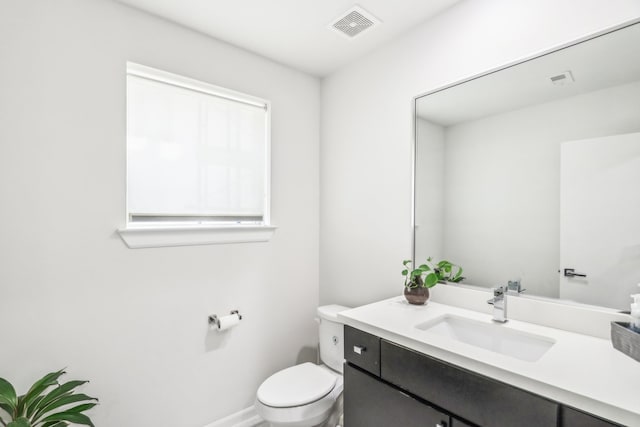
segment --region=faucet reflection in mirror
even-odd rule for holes
[[[414,259],[423,259],[428,253],[440,258],[455,259],[466,267],[464,284],[487,287],[520,277],[528,289],[528,295],[623,310],[627,308],[628,295],[640,278],[640,160],[640,56],[636,54],[640,39],[640,24],[634,24],[500,70],[440,89],[416,99],[415,109],[414,238]],[[553,77],[570,72],[573,81],[563,85],[554,84]],[[563,276],[563,269],[572,269],[587,276]]]

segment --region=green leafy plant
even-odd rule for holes
[[[425,264],[423,264],[414,269],[411,268],[412,262],[411,260],[404,260],[402,274],[405,278],[404,286],[408,288],[426,287],[429,288],[433,287],[438,281],[437,276],[433,270],[432,266]]]
[[[408,288],[425,287],[430,288],[434,286],[439,282],[444,282],[446,281],[458,283],[464,279],[462,275],[463,271],[462,267],[445,260],[434,263],[430,256],[426,262],[411,270],[412,260],[404,260],[402,274],[405,278],[404,286]]]
[[[8,414],[9,418],[7,422],[4,415],[0,414],[0,425],[6,427],[65,427],[71,424],[84,425],[94,427],[90,419],[82,413],[96,406],[98,399],[73,391],[78,387],[89,381],[71,381],[61,384],[57,381],[65,373],[63,369],[46,375],[34,383],[25,395],[17,396],[15,389],[7,380],[0,378],[0,408]]]

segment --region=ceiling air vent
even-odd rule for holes
[[[343,14],[333,22],[330,24],[329,28],[350,39],[352,39],[363,32],[376,24],[381,23],[378,19],[365,10],[358,6],[354,6]]]
[[[575,82],[575,80],[572,75],[571,71],[567,71],[563,73],[555,76],[550,77],[550,81],[555,85],[559,86],[563,86],[571,84]]]

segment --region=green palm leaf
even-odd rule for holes
[[[24,409],[26,409],[25,414],[26,418],[30,419],[31,417],[39,407],[39,404],[45,396],[41,395],[39,396],[33,400],[31,404]]]
[[[51,407],[51,405],[60,399],[71,395],[75,388],[88,382],[89,381],[70,381],[63,384],[53,390],[43,397],[43,399],[37,403],[35,402],[31,405],[30,405],[27,411],[27,415],[30,416],[33,414],[34,418],[38,418],[43,414],[62,405],[58,405]],[[31,411],[35,409],[35,412]]]
[[[2,378],[0,378],[0,408],[1,408],[9,413],[13,413],[18,403],[15,389],[13,387],[9,382]]]
[[[89,381],[75,381],[70,381],[61,385],[46,395],[42,401],[41,406],[45,406],[54,400],[63,395],[84,384]]]
[[[25,395],[18,398],[18,413],[22,414],[25,408],[33,403],[34,400],[39,396],[48,388],[54,385],[58,385],[58,378],[65,373],[64,370],[59,370],[61,371],[52,372],[44,376],[40,380],[36,381]]]
[[[7,381],[0,377],[0,408],[7,412],[9,416],[9,423],[0,417],[0,426],[9,427],[66,427],[70,424],[78,424],[93,427],[90,418],[81,413],[96,406],[98,399],[79,393],[75,393],[76,388],[88,382],[86,381],[71,381],[61,384],[57,380],[65,373],[63,369],[46,375],[32,385],[26,394],[17,396],[14,387]]]
[[[37,424],[44,415],[58,408],[78,402],[85,402],[96,401],[98,400],[84,394],[72,394],[70,395],[64,395],[44,406],[35,414],[32,420],[34,424]],[[81,407],[87,405],[93,405],[89,407],[95,406],[95,403],[85,403],[85,405],[80,405],[73,408],[65,410],[66,413],[73,412],[73,413],[82,412]],[[48,417],[43,420],[44,422]]]
[[[97,403],[85,403],[87,404],[82,404],[66,410],[66,412],[71,412],[78,413],[83,412],[97,406]]]
[[[7,427],[31,427],[30,423],[27,419],[23,417],[19,417],[13,421],[8,424],[7,423]]]
[[[45,423],[52,421],[64,421],[72,423],[81,425],[85,425],[95,427],[94,425],[88,417],[82,414],[71,411],[67,411],[54,414],[48,416],[42,420]]]

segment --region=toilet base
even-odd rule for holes
[[[309,425],[305,423],[300,424],[299,427],[339,427],[343,426],[343,399],[341,394],[334,404],[330,411],[329,416],[326,420],[319,424],[313,425]],[[292,427],[292,424],[276,424],[265,422],[256,427]]]

